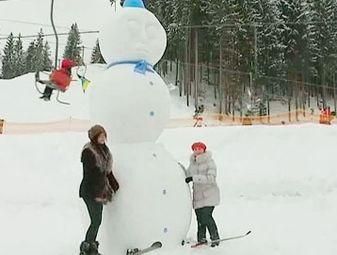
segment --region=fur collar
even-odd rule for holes
[[[191,162],[202,163],[206,162],[210,160],[212,156],[212,153],[209,151],[207,151],[199,155],[198,156],[193,153],[190,158],[190,160]]]
[[[108,173],[112,171],[112,166],[113,162],[112,155],[108,147],[105,145],[101,147],[94,145],[90,142],[84,146],[83,150],[88,149],[94,154],[96,161],[96,166],[101,170],[99,171]]]

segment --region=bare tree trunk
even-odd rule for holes
[[[267,98],[267,111],[268,119],[268,123],[270,123],[270,100],[268,95]]]
[[[198,56],[198,31],[196,28],[194,31],[194,40],[195,60],[194,73],[195,71],[194,83],[195,87],[194,88],[195,106],[195,109],[198,109],[199,104],[198,99],[198,94],[199,76],[199,72],[198,67],[199,69]]]
[[[192,96],[192,84],[194,72],[193,72],[192,55],[193,40],[192,40],[193,35],[192,30],[189,29],[189,33],[188,34],[189,38],[188,57],[189,75],[188,92],[188,94],[191,98]]]
[[[229,89],[229,85],[228,76],[225,75],[225,77],[224,82],[225,80],[224,87],[224,97],[225,103],[224,101],[225,109],[225,113],[227,116],[230,110],[229,103],[230,105],[229,99],[229,95],[228,91]]]
[[[179,73],[179,60],[180,59],[176,58],[176,72],[175,83],[176,87],[178,85]]]
[[[231,102],[231,98],[229,94],[228,95],[228,113],[231,113],[232,111]]]
[[[185,51],[185,61],[184,68],[185,72],[184,79],[184,93],[186,96],[186,103],[188,107],[189,105],[189,89],[190,79],[189,75],[190,73],[189,56],[189,39],[190,41],[189,34],[189,28],[187,28],[186,31]]]
[[[298,87],[298,83],[296,78],[295,82],[296,86],[295,84],[295,105],[296,111],[295,109],[296,115],[296,121],[300,120],[298,118],[298,93],[299,95],[298,90],[299,90]],[[295,77],[297,78],[296,75]]]
[[[181,65],[181,61],[178,60],[178,63],[177,63],[179,66],[178,70],[179,74],[179,79],[178,77],[179,83],[179,93],[180,97],[182,97],[183,81],[183,66]]]
[[[243,115],[243,109],[242,111],[243,105],[243,101],[244,91],[245,85],[244,87],[244,82],[241,82],[241,88],[240,103],[240,115],[241,119]]]
[[[289,85],[290,81],[288,81],[288,110],[289,122],[290,122],[292,121],[291,116],[291,99],[292,91],[292,87],[289,88]]]
[[[337,110],[336,94],[336,74],[334,71],[332,79],[333,85],[333,100],[335,111],[335,115]]]
[[[322,79],[321,77],[322,81],[322,94],[323,104],[323,108],[327,106],[326,99],[326,91],[325,82],[326,84],[325,79],[326,81],[325,77],[326,73],[325,75],[325,66],[323,62],[322,65]]]
[[[233,95],[232,95],[231,99],[232,103],[232,111],[233,123],[235,120],[235,103]]]
[[[219,49],[219,105],[219,113],[222,114],[223,112],[223,94],[222,77],[222,51],[221,38],[220,36]]]
[[[214,74],[214,82],[213,91],[214,99],[217,100],[218,96],[215,84],[219,84],[220,80],[220,77],[217,76],[219,76],[215,71]]]
[[[302,103],[303,115],[305,118],[306,114],[305,112],[306,110],[306,99],[304,85],[305,79],[305,77],[302,72],[301,77],[302,77],[301,84],[301,97]]]

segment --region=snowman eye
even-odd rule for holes
[[[128,20],[127,25],[128,30],[131,31],[137,31],[138,27],[139,26],[135,20]]]
[[[154,38],[158,36],[160,29],[159,31],[158,27],[152,24],[147,26],[146,27],[146,33],[148,38]]]

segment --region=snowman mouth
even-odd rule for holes
[[[136,50],[137,52],[143,55],[149,56],[148,55],[151,53],[149,51],[143,48],[137,47]]]

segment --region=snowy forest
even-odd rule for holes
[[[268,114],[269,101],[278,100],[290,106],[295,104],[297,108],[303,109],[312,107],[312,98],[316,98],[317,107],[324,107],[333,102],[336,111],[336,102],[337,30],[337,0],[247,0],[243,1],[233,0],[171,0],[167,1],[147,0],[145,4],[160,20],[167,32],[168,38],[168,46],[163,59],[156,67],[162,76],[171,75],[173,82],[180,90],[180,95],[186,96],[187,105],[193,104],[197,107],[200,102],[199,98],[212,97],[219,101],[219,113],[230,113],[237,103],[242,106],[247,97],[253,102],[258,99],[265,110],[263,114]],[[37,70],[48,70],[52,68],[49,46],[41,31],[25,52],[22,48],[21,36],[9,35],[6,45],[1,54],[2,60],[1,78],[6,79]],[[82,63],[82,49],[80,35],[77,25],[73,24],[69,33],[67,46],[62,56],[75,59],[78,63]],[[99,50],[98,40],[92,52],[91,63],[104,63]]]
[[[26,50],[23,49],[22,35],[13,36],[12,32],[8,37],[5,46],[1,55],[2,59],[2,66],[0,74],[0,78],[5,79],[10,79],[27,73],[39,71],[50,71],[53,67],[53,63],[51,59],[51,53],[49,44],[41,28],[36,38],[31,42]],[[71,25],[67,40],[67,43],[62,56],[64,58],[69,58],[73,60],[79,65],[83,64],[83,47],[78,26],[76,23]],[[105,63],[100,52],[98,39],[95,46],[92,51],[91,63]]]
[[[327,100],[333,98],[336,109],[336,85],[335,79],[337,59],[337,0],[248,0],[243,1],[231,0],[182,0],[162,1],[148,0],[148,7],[155,12],[167,30],[168,36],[168,48],[164,58],[167,60],[164,69],[176,68],[176,83],[186,95],[200,96],[203,84],[214,85],[215,97],[220,97],[220,112],[228,113],[235,102],[243,100],[248,87],[253,95],[263,99],[266,104],[271,100],[279,98],[288,101],[289,107],[294,99],[297,108],[310,107],[310,97],[317,96],[317,104],[327,105]]]

